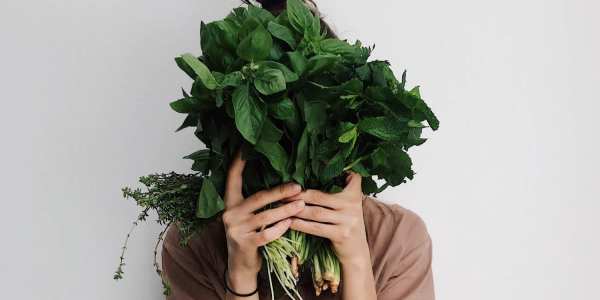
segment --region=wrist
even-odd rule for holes
[[[368,247],[360,251],[355,251],[352,256],[346,257],[340,257],[340,262],[344,270],[360,272],[368,271],[371,272],[372,267],[370,253]]]
[[[257,276],[258,278],[258,272],[249,269],[232,267],[227,270],[227,275],[226,279],[227,281],[227,285],[233,290],[238,293],[245,294],[250,293],[257,289],[258,284]]]

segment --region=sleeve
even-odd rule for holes
[[[418,216],[412,214],[410,222],[402,222],[396,229],[388,251],[392,251],[401,254],[396,256],[388,256],[389,260],[386,265],[392,269],[384,280],[382,288],[378,294],[378,299],[383,300],[435,300],[432,269],[432,242],[424,223]]]
[[[220,300],[224,298],[215,288],[218,277],[215,271],[214,262],[211,262],[206,251],[194,251],[191,242],[188,246],[184,247],[179,244],[179,232],[176,226],[172,225],[167,233],[163,246],[162,253],[162,262],[164,279],[170,289],[170,293],[167,297],[167,300],[194,300],[198,299],[215,300]]]

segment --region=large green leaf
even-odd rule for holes
[[[304,112],[305,120],[307,124],[307,129],[309,132],[313,132],[322,128],[325,124],[327,119],[326,108],[326,103],[319,101],[306,101],[304,104]]]
[[[274,103],[269,104],[268,108],[271,115],[275,118],[281,120],[290,120],[296,116],[296,108],[294,104],[291,99],[286,97],[279,101]]]
[[[307,63],[306,72],[308,76],[312,75],[317,74],[331,67],[336,63],[339,62],[341,57],[337,55],[327,54],[319,54],[321,55],[316,55],[310,58]]]
[[[320,29],[320,22],[318,22],[314,19],[317,19],[310,10],[302,1],[298,0],[287,0],[287,15],[290,23],[293,28],[298,32],[304,34],[305,32],[309,33],[313,36],[319,33]]]
[[[288,181],[290,176],[286,169],[288,161],[288,157],[287,153],[279,143],[266,141],[261,140],[258,144],[257,142],[255,149],[259,152],[263,154],[269,161],[271,165],[277,172],[281,176],[283,181]]]
[[[309,131],[305,128],[298,143],[296,151],[296,156],[295,167],[293,175],[293,179],[297,182],[303,186],[305,185],[305,172],[308,159],[309,149],[308,150],[309,143],[308,138],[309,140]]]
[[[274,69],[266,67],[262,67],[264,68],[260,68],[256,75],[254,82],[255,88],[261,93],[265,95],[269,95],[277,93],[282,91],[286,89],[286,81],[284,76],[282,72],[278,69]]]
[[[215,79],[209,69],[199,60],[194,56],[188,53],[181,55],[183,61],[196,75],[202,82],[206,88],[211,89],[211,90],[217,88],[217,83]]]
[[[267,68],[276,69],[280,70],[283,74],[286,82],[293,82],[297,80],[299,78],[297,74],[293,72],[285,65],[281,63],[273,61],[263,61],[256,64],[261,68]]]
[[[267,28],[270,33],[275,37],[285,42],[293,49],[295,49],[297,44],[295,39],[294,34],[288,27],[281,25],[275,22],[271,21],[270,23],[269,21]]]
[[[235,112],[235,123],[238,130],[247,141],[255,145],[258,140],[266,117],[266,105],[261,101],[256,99],[250,95],[248,84],[237,87],[232,96],[234,112]]]
[[[365,118],[358,123],[358,127],[360,131],[364,132],[384,140],[388,141],[397,140],[403,137],[407,131],[406,123],[401,122],[394,118],[383,116],[379,117],[375,117]]]
[[[262,25],[258,25],[252,32],[241,41],[237,49],[238,56],[247,61],[253,61],[255,62],[263,60],[269,57],[270,52],[273,45],[273,41],[271,35]]]
[[[198,200],[196,214],[198,218],[206,219],[212,217],[224,209],[224,203],[210,178],[204,178]]]
[[[301,52],[297,51],[293,51],[291,52],[287,52],[288,58],[290,62],[290,64],[292,68],[296,74],[301,75],[305,72],[306,69],[308,64],[308,60]]]

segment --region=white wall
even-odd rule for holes
[[[323,11],[342,36],[376,44],[375,58],[390,59],[398,73],[407,68],[410,84],[422,84],[422,92],[441,119],[441,128],[424,146],[412,152],[418,174],[413,182],[384,193],[382,198],[415,210],[426,220],[435,244],[435,276],[438,299],[547,299],[600,299],[597,283],[600,266],[600,202],[598,125],[595,118],[600,109],[599,2],[590,0],[418,1],[319,1]],[[138,211],[134,205],[121,199],[120,186],[135,184],[137,176],[156,171],[185,171],[190,164],[178,158],[200,147],[190,132],[172,133],[182,118],[168,108],[168,102],[179,95],[179,87],[191,84],[172,62],[173,57],[184,52],[199,52],[199,21],[223,17],[237,1],[76,0],[68,1],[3,0],[0,4],[0,82],[2,105],[0,110],[2,214],[0,221],[3,237],[0,249],[0,279],[3,299],[160,299],[160,284],[152,270],[151,256],[158,225],[141,226],[131,240],[124,280],[116,284],[112,279],[123,237]]]

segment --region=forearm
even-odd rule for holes
[[[347,262],[342,262],[342,295],[344,300],[358,299],[373,300],[377,299],[375,284],[372,268],[370,257],[368,254],[361,259]]]

